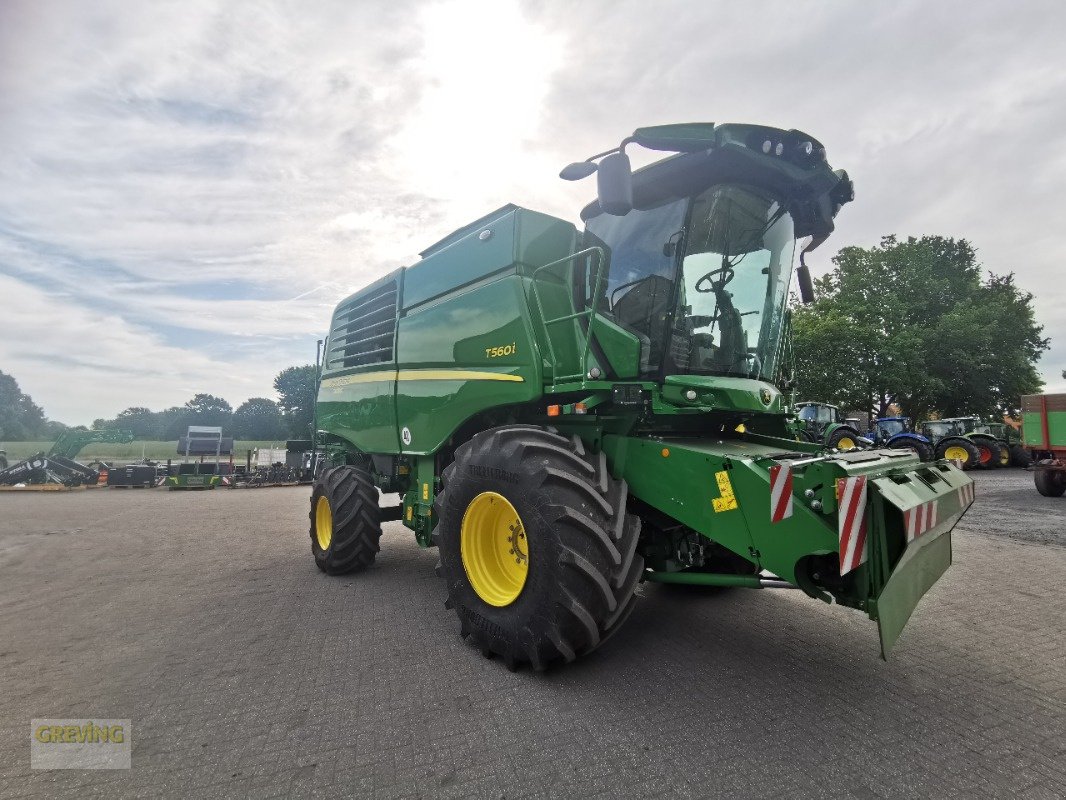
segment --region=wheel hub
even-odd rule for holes
[[[945,457],[950,460],[956,460],[964,462],[968,461],[970,457],[969,452],[964,447],[957,445],[951,445],[945,451]]]
[[[463,566],[471,586],[479,597],[490,605],[501,607],[509,605],[517,599],[525,585],[529,567],[529,547],[523,523],[514,507],[505,497],[495,492],[482,492],[471,501],[463,516],[460,533],[460,548]]]

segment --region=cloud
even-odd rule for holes
[[[822,4],[814,6],[678,2],[330,2],[305,9],[286,3],[159,2],[75,4],[21,0],[0,8],[0,268],[6,308],[20,301],[19,318],[34,340],[30,351],[8,324],[0,341],[0,361],[55,418],[82,423],[132,404],[167,405],[184,401],[186,389],[265,395],[278,369],[311,360],[334,303],[373,278],[417,258],[419,250],[508,200],[574,220],[594,187],[555,179],[561,165],[606,148],[639,125],[682,120],[755,121],[808,130],[828,145],[831,161],[852,173],[860,194],[814,262],[822,272],[839,245],[876,243],[882,234],[938,233],[969,238],[990,270],[1017,272],[1019,284],[1031,290],[1054,347],[1041,364],[1052,386],[1066,364],[1066,290],[1056,278],[1066,250],[1050,211],[1066,175],[1066,155],[1060,143],[1066,68],[1056,35],[1066,18],[1057,4]],[[182,378],[136,379],[109,365],[159,362],[146,343],[181,370]],[[107,349],[85,349],[85,324],[108,320]],[[69,383],[75,377],[91,386],[74,402]],[[44,345],[78,364],[58,369]]]

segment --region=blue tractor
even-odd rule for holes
[[[934,455],[933,443],[927,438],[913,431],[909,417],[884,417],[874,419],[868,437],[874,441],[875,446],[911,450],[924,462],[932,460]]]

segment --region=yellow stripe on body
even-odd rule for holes
[[[397,380],[479,380],[517,382],[524,382],[524,378],[519,375],[515,375],[491,372],[462,370],[400,370],[397,376]]]
[[[453,381],[479,380],[513,382],[524,382],[524,377],[517,375],[480,371],[460,370],[385,370],[324,379],[321,383],[322,389],[336,389],[355,384],[397,380],[401,381],[424,380],[442,381],[446,380]]]

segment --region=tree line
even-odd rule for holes
[[[316,369],[314,365],[292,366],[278,373],[273,383],[278,399],[256,397],[248,399],[235,408],[223,397],[199,392],[182,405],[154,411],[146,407],[134,406],[121,411],[113,418],[95,419],[91,427],[96,430],[114,429],[131,431],[137,439],[172,441],[185,434],[189,425],[220,426],[226,435],[245,440],[276,440],[311,437],[316,386]],[[0,372],[0,441],[54,440],[68,425],[46,419],[43,409],[21,390],[13,376]]]

